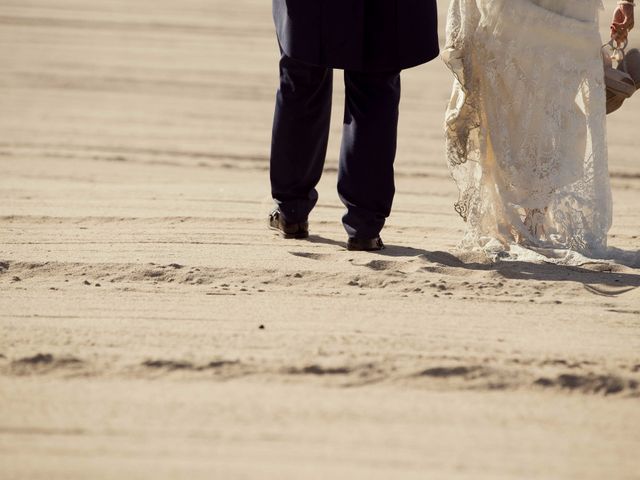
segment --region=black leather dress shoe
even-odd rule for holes
[[[376,251],[383,250],[385,247],[380,237],[370,239],[350,238],[348,239],[347,248],[350,251]]]
[[[303,239],[308,238],[309,234],[308,226],[308,222],[294,223],[289,223],[285,222],[279,209],[276,209],[269,214],[269,222],[268,224],[270,229],[277,231],[286,239]]]

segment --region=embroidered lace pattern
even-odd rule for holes
[[[608,174],[605,123],[605,94],[597,17],[601,0],[453,0],[449,9],[446,44],[442,57],[455,76],[453,91],[446,115],[447,155],[451,174],[459,189],[459,198],[454,208],[467,224],[461,247],[503,253],[518,250],[541,252],[573,251],[585,256],[598,257],[606,251],[607,233],[611,224],[611,195]]]

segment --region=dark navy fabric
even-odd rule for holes
[[[273,0],[273,9],[281,51],[280,70],[280,86],[277,96],[272,138],[270,169],[272,195],[287,222],[296,223],[305,221],[319,199],[316,187],[321,177],[326,155],[330,125],[334,68],[344,69],[345,101],[343,136],[339,162],[338,193],[347,210],[342,220],[348,236],[365,239],[377,237],[390,213],[395,190],[393,166],[396,152],[401,70],[429,61],[438,55],[436,0]]]
[[[390,72],[370,73],[345,71],[345,109],[338,175],[338,193],[347,210],[342,220],[349,237],[368,239],[377,237],[385,224],[386,218],[390,215],[395,191],[393,166],[396,154],[397,132],[401,91],[400,70]]]
[[[345,71],[345,107],[342,145],[340,154],[338,178],[338,194],[348,210],[342,219],[349,237],[376,238],[390,213],[395,190],[393,166],[396,152],[398,112],[400,97],[400,70],[372,73]],[[294,223],[305,221],[318,200],[317,185],[321,177],[325,160],[330,126],[333,70],[327,67],[314,66],[297,61],[283,54],[280,63],[281,84],[277,96],[273,130],[270,169],[272,195],[287,222]]]
[[[357,71],[385,71],[406,69],[426,62],[436,57],[439,52],[437,29],[437,9],[436,0],[273,0],[273,13],[279,42],[282,49],[289,57],[314,65]]]
[[[270,163],[270,172],[272,196],[280,208],[284,220],[290,223],[298,223],[305,221],[318,200],[318,194],[315,188],[321,177],[325,160],[329,133],[332,102],[333,70],[301,63],[283,54],[280,63],[280,85],[276,98],[276,104],[273,127]]]

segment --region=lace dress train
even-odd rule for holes
[[[611,224],[611,196],[608,173],[605,124],[605,93],[597,16],[601,0],[453,0],[449,10],[446,44],[442,57],[455,76],[453,92],[446,116],[447,153],[450,171],[461,193],[455,207],[467,224],[461,248],[480,249],[494,256],[571,262],[583,257],[600,258],[607,253],[607,233]]]

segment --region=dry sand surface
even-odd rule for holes
[[[334,190],[343,94],[337,81],[332,142],[309,241],[282,241],[265,228],[269,207],[268,152],[278,59],[268,0],[0,0],[0,478],[5,479],[459,479],[639,479],[640,471],[640,269],[596,263],[577,268],[517,263],[487,265],[453,255],[464,225],[451,208],[457,193],[446,169],[441,121],[452,81],[440,60],[405,73],[397,169],[398,197],[384,237],[390,248],[380,255],[345,252],[341,205]],[[611,245],[629,251],[639,250],[640,98],[633,99],[609,120],[610,161],[615,203]]]

